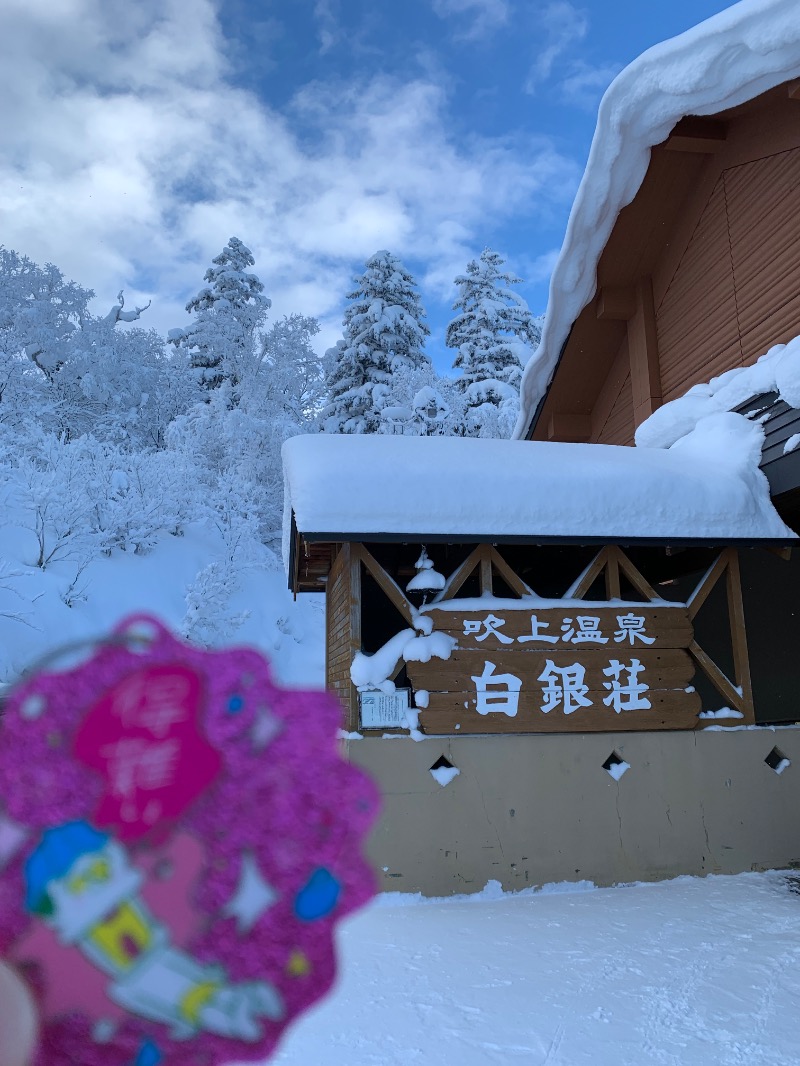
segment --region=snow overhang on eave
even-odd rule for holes
[[[305,532],[297,530],[297,538],[308,543],[370,543],[445,544],[479,544],[532,546],[558,544],[568,546],[587,546],[613,544],[621,546],[678,548],[699,547],[798,547],[797,538],[732,538],[649,537],[617,535],[609,536],[543,535],[498,535],[490,532],[483,534],[456,534],[400,532]]]

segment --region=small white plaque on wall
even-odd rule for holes
[[[360,707],[361,727],[365,729],[390,728],[407,728],[406,713],[409,707],[409,689],[400,689],[388,694],[377,690],[373,691],[365,691],[360,693]]]

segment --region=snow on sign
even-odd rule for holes
[[[688,651],[694,634],[686,608],[636,605],[597,606],[589,603],[537,610],[477,611],[431,610],[434,629],[446,632],[458,641],[449,659],[406,663],[412,686],[429,691],[429,705],[420,717],[425,732],[524,732],[691,728],[696,724],[700,700],[691,686],[695,665]]]
[[[401,689],[391,693],[386,693],[377,690],[361,692],[360,696],[361,718],[361,725],[364,729],[387,728],[404,728],[407,723],[406,713],[409,707],[408,690]]]

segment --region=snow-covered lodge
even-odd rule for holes
[[[800,863],[800,716],[797,656],[800,569],[791,551],[800,523],[800,162],[800,17],[795,0],[745,0],[680,37],[651,49],[618,76],[601,103],[595,140],[554,272],[542,343],[525,372],[516,441],[375,437],[297,437],[285,446],[287,491],[286,555],[294,591],[327,590],[327,682],[343,701],[349,755],[374,773],[385,793],[384,815],[371,845],[386,888],[442,893],[478,889],[491,877],[508,888],[586,878],[602,883]]]

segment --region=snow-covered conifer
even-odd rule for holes
[[[462,372],[456,383],[466,397],[467,413],[462,433],[483,436],[508,435],[513,427],[516,414],[522,370],[533,349],[539,344],[541,328],[524,301],[510,286],[519,284],[522,279],[502,270],[505,260],[501,255],[486,247],[478,259],[470,262],[465,273],[454,280],[460,294],[452,307],[459,313],[447,327],[446,345],[459,351],[452,365]]]
[[[196,316],[193,323],[185,329],[172,329],[168,335],[168,341],[189,351],[191,366],[200,382],[208,388],[215,388],[225,380],[236,381],[241,377],[245,366],[253,359],[255,338],[271,302],[263,293],[263,285],[256,275],[247,271],[255,262],[251,252],[237,237],[231,237],[222,252],[214,258],[203,279],[209,283],[187,303],[186,310]]]
[[[369,433],[382,431],[381,409],[391,405],[391,390],[393,375],[404,370],[418,369],[430,364],[423,347],[429,331],[414,278],[396,256],[387,251],[378,251],[367,261],[365,273],[354,279],[356,287],[346,296],[351,302],[344,314],[344,338],[326,353],[326,382],[328,402],[323,412],[323,427],[326,432]]]

